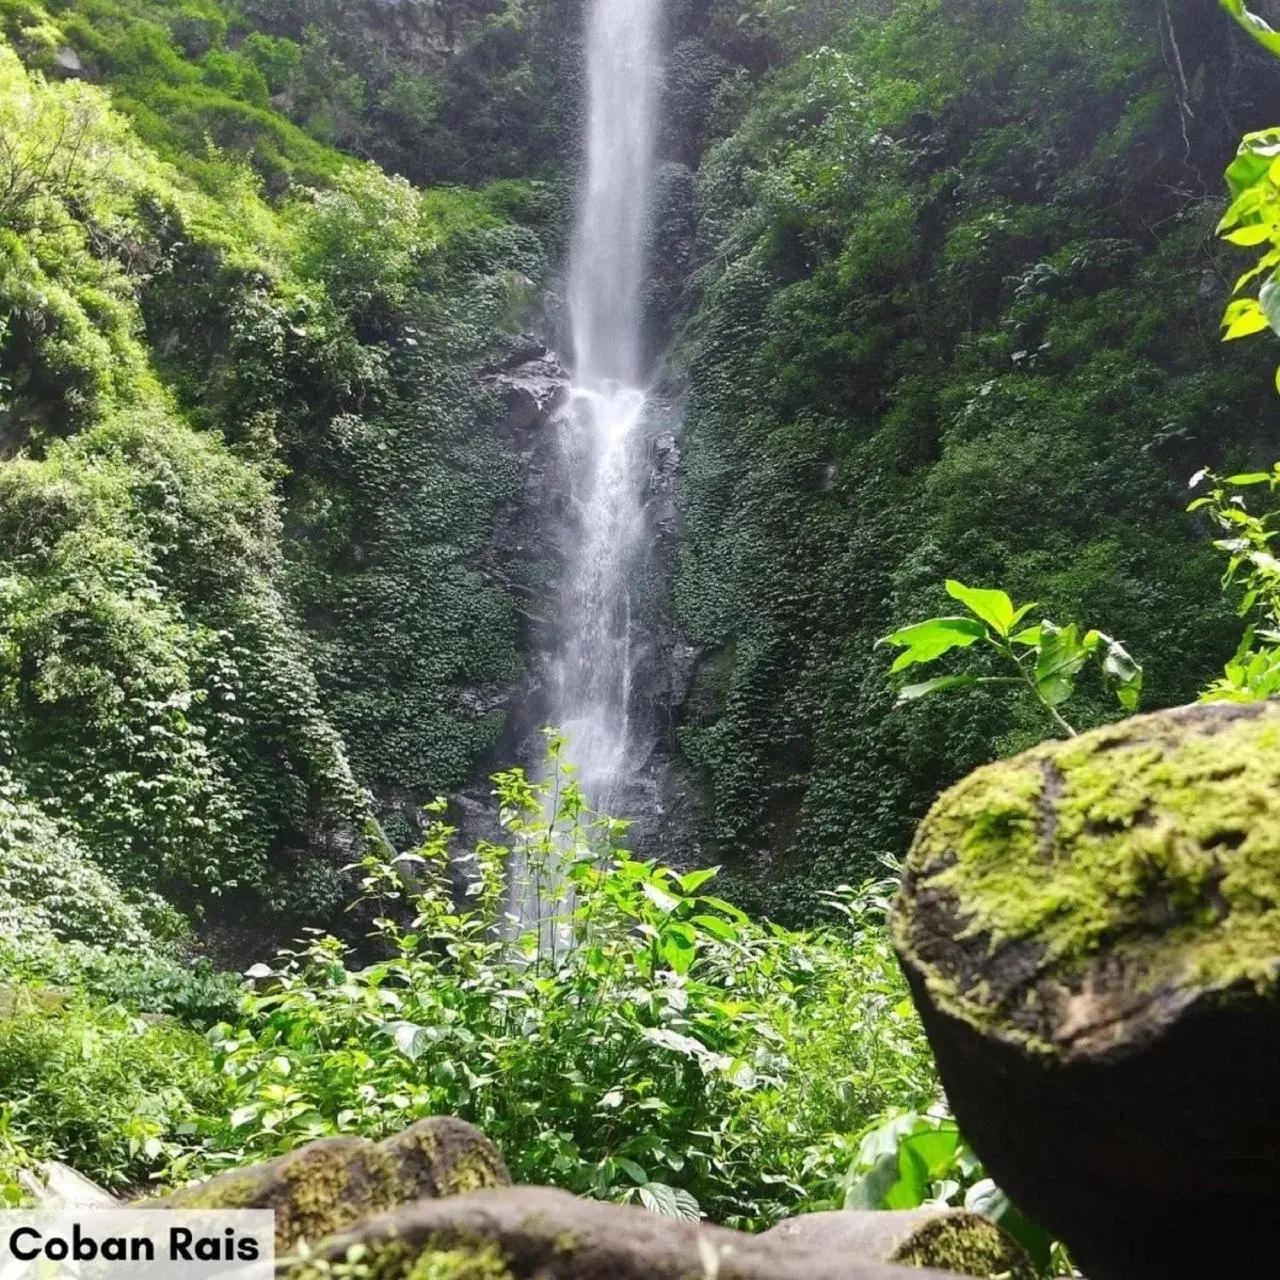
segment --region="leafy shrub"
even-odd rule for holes
[[[831,895],[842,922],[803,935],[756,923],[705,891],[714,871],[683,874],[634,859],[615,844],[624,824],[588,816],[571,781],[532,785],[517,771],[496,780],[512,847],[479,846],[469,858],[450,858],[451,829],[437,823],[420,851],[388,864],[365,860],[365,901],[379,907],[378,936],[387,958],[363,965],[336,939],[317,934],[305,945],[249,972],[255,984],[240,1021],[210,1032],[217,1072],[230,1084],[229,1118],[208,1137],[206,1165],[274,1154],[331,1133],[387,1134],[426,1114],[456,1114],[472,1120],[499,1144],[516,1178],[751,1227],[764,1225],[802,1206],[824,1205],[849,1156],[847,1137],[885,1107],[928,1100],[934,1087],[922,1037],[880,922],[884,904],[875,886]],[[462,909],[454,908],[448,882],[458,872],[469,881]]]
[[[153,926],[172,918],[173,912],[157,899],[125,895],[90,858],[74,838],[63,833],[25,797],[9,773],[0,766],[0,942],[80,941],[104,947],[145,950],[154,945]]]
[[[127,950],[80,942],[67,943],[34,933],[28,928],[15,937],[0,937],[0,974],[6,982],[80,993],[97,1003],[122,1006],[134,1013],[167,1016],[194,1030],[205,1031],[217,1022],[236,1017],[243,984],[239,976],[216,969],[208,959],[184,956],[173,941],[164,944],[144,943]]]
[[[126,1189],[144,1184],[149,1176],[182,1157],[199,1114],[217,1102],[218,1082],[211,1072],[208,1049],[197,1034],[172,1025],[153,1024],[118,1007],[101,1008],[77,1001],[60,1008],[39,1008],[40,1000],[18,991],[19,1010],[0,1020],[0,1130],[31,1159],[60,1158],[111,1189]]]

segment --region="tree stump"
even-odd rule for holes
[[[1065,1241],[1090,1280],[1155,1280],[1256,1273],[1249,1261],[1280,1217],[1280,704],[1196,706],[1134,719],[979,770],[942,797],[917,832],[893,915],[894,938],[959,1124],[995,1179],[1025,1212]]]

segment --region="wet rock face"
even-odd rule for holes
[[[948,1273],[887,1265],[837,1250],[812,1249],[778,1237],[759,1237],[660,1217],[645,1210],[576,1199],[567,1193],[543,1188],[520,1187],[416,1204],[365,1224],[321,1247],[317,1261],[280,1268],[287,1280],[321,1280],[326,1264],[341,1263],[355,1246],[380,1280],[403,1280],[420,1275],[455,1280],[771,1280],[940,1280]]]
[[[569,376],[558,355],[537,336],[522,334],[510,338],[502,355],[478,371],[480,383],[502,402],[496,431],[519,467],[522,485],[516,499],[499,510],[482,563],[486,575],[506,592],[515,608],[526,669],[508,684],[466,689],[457,694],[456,714],[474,720],[501,712],[506,723],[501,737],[488,758],[477,763],[472,783],[455,794],[451,819],[461,832],[456,848],[466,850],[480,840],[502,843],[504,836],[493,807],[490,773],[518,762],[532,767],[542,760],[543,746],[537,733],[545,719],[538,655],[546,649],[553,616],[553,585],[559,573],[560,550],[555,537],[557,514],[564,501],[557,475],[555,420],[569,399]],[[470,873],[459,866],[457,886],[461,892]]]
[[[405,1204],[510,1184],[510,1176],[495,1146],[477,1130],[461,1120],[434,1116],[379,1144],[358,1138],[336,1138],[316,1142],[269,1163],[233,1171],[178,1192],[154,1205],[179,1209],[270,1209],[276,1212],[276,1252],[289,1253],[300,1240],[317,1240]]]
[[[1090,1280],[1166,1280],[1209,1274],[1247,1274],[1254,1234],[1280,1218],[1280,1095],[1274,1086],[1280,1034],[1280,703],[1190,707],[1128,721],[979,770],[942,797],[916,834],[894,915],[894,938],[959,1123],[993,1176],[1023,1210],[1065,1241]]]
[[[508,414],[504,427],[506,433],[525,432],[545,425],[555,413],[567,403],[569,390],[569,376],[554,354],[534,339],[520,339],[512,353],[499,364],[485,369],[481,376],[484,384],[503,398],[507,406]]]

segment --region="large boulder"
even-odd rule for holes
[[[870,1211],[848,1210],[811,1213],[784,1220],[762,1236],[785,1241],[795,1248],[821,1252],[825,1255],[897,1263],[907,1266],[945,1269],[963,1276],[981,1277],[1002,1276],[1010,1280],[1035,1280],[1036,1272],[1024,1249],[989,1218],[959,1209],[922,1209],[894,1211]]]
[[[894,937],[959,1123],[991,1173],[1022,1209],[1065,1240],[1090,1280],[1175,1280],[1186,1275],[1253,1275],[1249,1256],[1280,1220],[1280,998],[1280,704],[1199,706],[1138,718],[980,769],[941,798],[917,832],[894,913]]]
[[[288,1280],[322,1280],[350,1258],[379,1280],[757,1280],[943,1280],[944,1272],[905,1269],[855,1257],[841,1250],[812,1249],[777,1237],[755,1236],[656,1216],[646,1210],[578,1199],[565,1192],[536,1187],[519,1187],[415,1204],[361,1225],[326,1244],[309,1260],[283,1260],[277,1270]]]
[[[482,1133],[462,1120],[434,1116],[379,1144],[358,1137],[320,1140],[265,1164],[231,1171],[182,1190],[155,1204],[176,1209],[272,1209],[276,1215],[276,1246],[279,1254],[289,1254],[301,1240],[316,1241],[402,1205],[418,1201],[462,1194],[487,1187],[510,1186],[511,1178],[497,1149]]]

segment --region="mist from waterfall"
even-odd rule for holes
[[[592,806],[608,808],[628,766],[633,645],[630,576],[643,544],[644,456],[640,430],[645,414],[642,294],[646,271],[647,207],[654,166],[660,54],[660,0],[590,0],[587,41],[589,100],[586,166],[570,268],[569,297],[574,382],[570,401],[558,424],[563,470],[570,491],[572,517],[559,619],[560,646],[552,666],[551,716],[569,738],[568,754]]]

